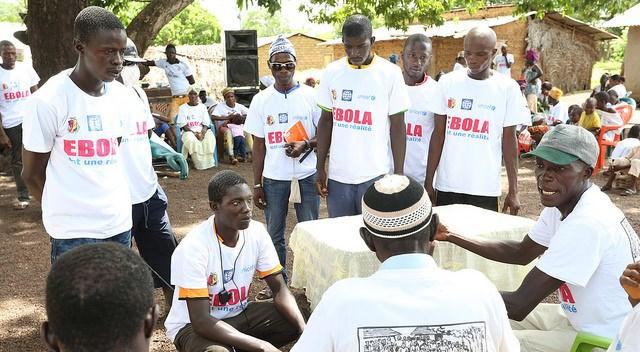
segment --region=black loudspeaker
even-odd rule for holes
[[[255,88],[238,88],[233,90],[236,97],[236,101],[241,104],[247,107],[249,107],[251,102],[253,98],[259,91],[259,89]]]
[[[258,55],[241,55],[233,56],[227,55],[226,65],[227,75],[227,82],[230,87],[252,87],[259,86],[258,67]]]
[[[240,30],[238,31],[225,31],[225,50],[226,64],[227,84],[231,87],[259,87],[258,63],[257,32],[254,30]]]

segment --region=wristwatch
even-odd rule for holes
[[[256,184],[252,187],[255,189],[263,188],[262,187],[262,185],[260,184]]]

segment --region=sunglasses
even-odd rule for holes
[[[296,65],[296,63],[294,62],[288,62],[284,63],[270,63],[270,67],[275,71],[279,71],[283,69],[283,68],[287,70],[288,71],[292,71],[295,69]]]
[[[137,64],[135,62],[127,61],[126,60],[123,62],[123,66],[132,66]]]

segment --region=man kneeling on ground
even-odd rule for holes
[[[72,352],[77,351],[110,352],[114,351],[149,352],[149,342],[159,315],[159,307],[154,303],[152,275],[144,261],[132,250],[116,243],[97,243],[83,245],[69,251],[60,257],[53,266],[47,278],[46,293],[46,308],[48,320],[42,324],[41,333],[50,351]]]
[[[536,157],[535,175],[541,203],[545,206],[537,222],[522,241],[480,241],[440,231],[436,239],[451,242],[486,258],[505,263],[525,265],[541,257],[516,291],[502,293],[510,318],[515,320],[512,325],[524,351],[564,352],[569,351],[578,331],[609,338],[614,336],[631,307],[624,291],[617,282],[626,265],[640,259],[640,240],[625,216],[597,186],[589,181],[599,153],[597,141],[591,133],[581,127],[561,124],[545,134],[537,148],[523,157]],[[539,303],[557,289],[561,305]]]
[[[472,270],[450,272],[440,269],[427,253],[438,228],[438,217],[432,213],[432,205],[425,189],[415,180],[399,175],[387,175],[369,187],[362,200],[362,213],[365,226],[360,229],[360,236],[382,263],[379,270],[370,277],[345,279],[334,284],[324,295],[311,316],[308,327],[292,351],[306,352],[311,351],[334,352],[359,351],[450,351],[519,351],[518,343],[509,325],[505,307],[496,288],[481,274]]]
[[[211,179],[208,186],[209,202],[213,215],[189,233],[178,246],[173,255],[171,278],[176,287],[173,304],[165,324],[168,336],[181,352],[229,352],[235,349],[243,351],[279,351],[275,346],[280,347],[296,339],[306,326],[293,296],[286,286],[281,273],[282,268],[270,237],[263,225],[251,220],[253,204],[252,190],[242,176],[232,171],[226,170],[218,173]],[[267,283],[274,296],[273,302],[248,302],[248,295],[254,272]]]

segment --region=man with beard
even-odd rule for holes
[[[482,241],[443,231],[436,236],[436,240],[447,241],[462,247],[488,259],[511,264],[525,265],[539,257],[535,267],[527,275],[518,289],[513,292],[502,292],[502,296],[514,329],[524,351],[569,351],[577,333],[584,332],[613,339],[625,317],[632,309],[625,292],[618,283],[618,278],[628,263],[640,260],[640,240],[625,216],[590,179],[599,153],[598,143],[590,132],[578,126],[561,124],[545,134],[537,148],[523,157],[536,157],[535,175],[541,203],[545,206],[537,222],[522,241],[507,240],[493,241]],[[557,289],[561,306],[541,302]]]

